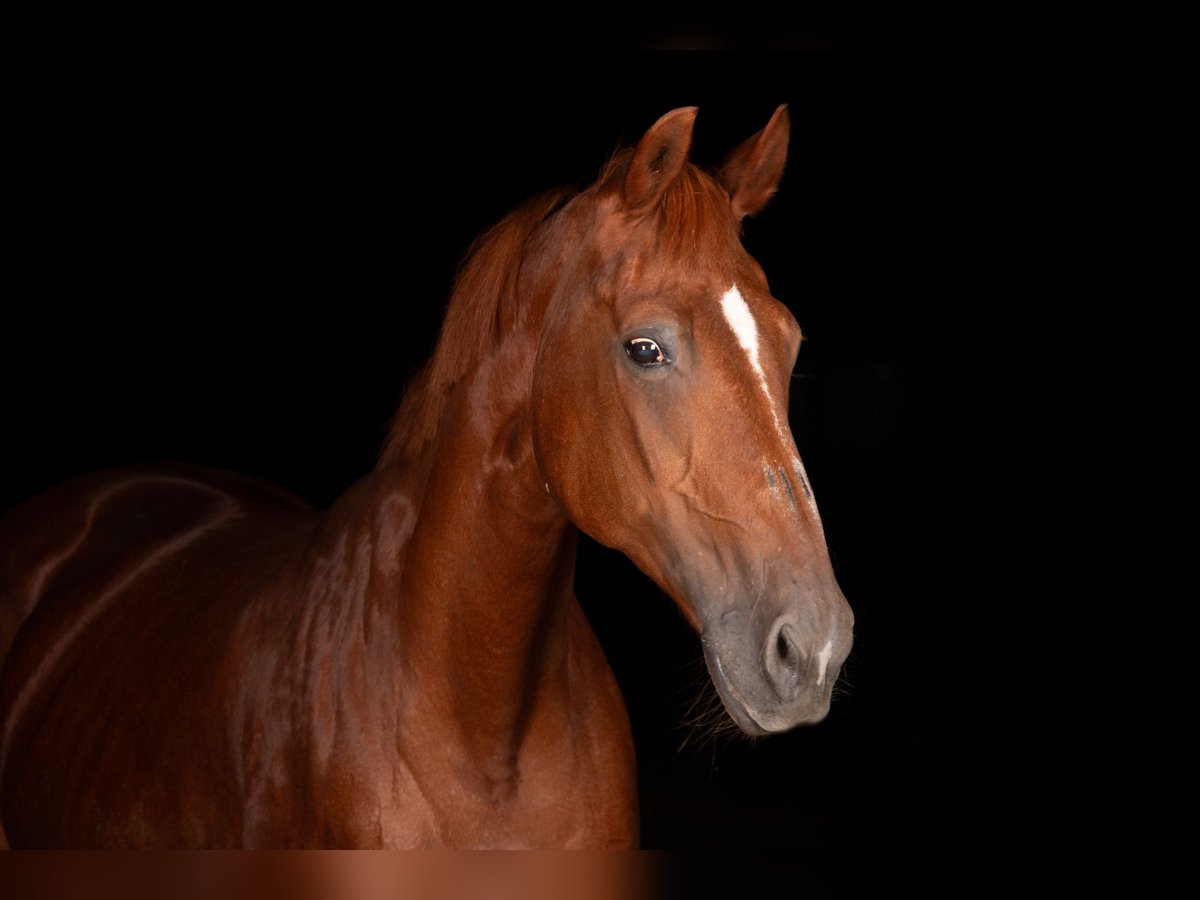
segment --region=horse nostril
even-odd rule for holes
[[[784,629],[781,628],[777,634],[776,641],[776,649],[780,660],[787,662],[791,654],[792,648],[784,633]]]
[[[790,622],[783,622],[774,630],[774,640],[766,646],[773,648],[773,652],[767,651],[766,669],[769,680],[781,700],[788,702],[794,698],[799,688],[799,683],[802,666],[802,657],[799,647],[797,630]]]

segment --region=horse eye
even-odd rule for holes
[[[634,338],[626,343],[625,348],[627,354],[632,361],[643,367],[651,367],[668,362],[667,358],[655,341],[647,338]]]

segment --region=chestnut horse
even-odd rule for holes
[[[676,108],[611,160],[588,189],[539,196],[506,217],[478,241],[458,276],[434,354],[406,392],[377,466],[323,513],[272,484],[214,469],[170,467],[128,469],[81,477],[24,502],[0,521],[0,651],[6,655],[0,690],[0,815],[13,847],[459,847],[635,847],[639,826],[634,747],[626,708],[604,653],[572,591],[578,529],[626,555],[677,604],[698,634],[713,682],[730,716],[745,733],[763,735],[822,720],[852,641],[853,616],[835,580],[812,492],[787,423],[788,386],[802,334],[739,239],[740,222],[764,207],[782,175],[790,129],[784,107],[711,173],[688,161],[696,109]]]

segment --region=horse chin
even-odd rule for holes
[[[830,708],[830,691],[821,692],[810,701],[785,705],[773,700],[760,701],[754,699],[750,690],[738,686],[749,681],[742,673],[730,671],[731,667],[722,660],[722,655],[714,644],[702,636],[705,660],[711,679],[726,710],[737,726],[750,737],[758,737],[785,732],[802,725],[816,724],[826,717]]]

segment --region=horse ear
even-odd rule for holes
[[[679,174],[688,157],[697,107],[684,107],[668,112],[652,125],[639,142],[625,176],[623,186],[623,200],[627,211],[638,213],[646,211],[658,203]]]
[[[790,129],[790,122],[786,105],[780,105],[764,128],[731,152],[720,169],[720,180],[730,194],[735,215],[739,219],[756,214],[764,207],[777,188],[785,165]]]

